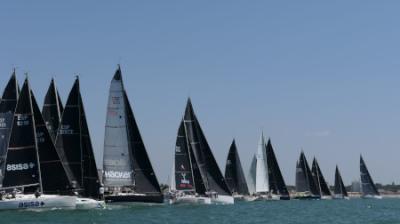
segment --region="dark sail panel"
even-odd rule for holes
[[[214,191],[222,195],[232,195],[219,168],[217,164],[206,139],[198,121],[194,113],[191,103],[189,98],[187,105],[184,117],[186,130],[188,136],[188,140],[193,152],[196,161],[199,168],[200,173],[207,191]]]
[[[361,155],[360,158],[360,166],[361,182],[361,186],[362,194],[365,195],[380,195],[375,185],[364,161]]]
[[[43,192],[47,194],[69,194],[71,189],[69,181],[59,156],[56,150],[53,142],[47,129],[43,118],[39,108],[36,99],[31,91],[32,107],[34,116],[36,132],[40,165],[41,176],[42,178]]]
[[[321,170],[318,163],[316,159],[314,158],[312,166],[312,173],[314,180],[317,185],[318,192],[319,192],[321,196],[330,196],[331,194],[329,187],[326,182]]]
[[[192,168],[188,146],[186,138],[186,134],[184,124],[182,120],[178,130],[175,151],[175,165],[174,163],[175,171],[175,178],[176,190],[193,191],[195,188],[192,172]]]
[[[60,157],[60,158],[63,163],[64,167],[68,167],[67,174],[73,188],[78,191],[82,191],[83,186],[82,185],[83,181],[82,168],[81,136],[80,123],[80,116],[79,83],[78,78],[74,84],[69,94],[67,102],[64,111],[58,132],[56,140],[56,148]]]
[[[82,158],[83,182],[84,192],[83,196],[93,198],[99,198],[100,192],[99,193],[100,186],[100,182],[95,159],[89,131],[86,118],[83,102],[79,92],[79,102],[80,102],[79,106],[80,112],[81,142]]]
[[[26,78],[17,105],[14,116],[10,140],[7,153],[5,174],[3,182],[3,187],[9,187],[40,184],[40,177],[37,150],[36,135],[32,110],[32,106],[29,83]]]
[[[233,140],[232,144],[231,144],[226,163],[225,174],[225,180],[228,186],[232,193],[236,193],[242,195],[249,195],[249,192],[246,180],[243,171],[239,156],[236,145],[235,140]]]
[[[3,181],[5,168],[5,164],[7,149],[10,137],[11,129],[12,125],[19,92],[18,84],[16,78],[15,71],[14,71],[5,89],[2,97],[0,100],[0,187]]]
[[[309,186],[307,183],[306,175],[304,171],[300,165],[298,160],[296,163],[296,192],[305,192],[310,191]]]
[[[48,90],[46,94],[44,102],[42,111],[43,117],[44,120],[52,140],[54,143],[56,137],[60,122],[63,111],[63,108],[62,103],[57,90],[56,87],[54,79],[52,79]]]
[[[338,166],[336,166],[335,174],[335,178],[334,193],[336,195],[342,195],[344,197],[348,197],[348,194],[346,189],[343,183],[343,181],[341,175],[339,171]]]
[[[300,158],[298,162],[297,174],[296,175],[296,188],[298,192],[309,192],[313,195],[319,195],[319,191],[317,186],[313,178],[312,174],[305,156],[303,152],[301,152]],[[298,180],[297,178],[298,176],[299,178]],[[298,182],[299,186],[297,186]]]
[[[130,146],[132,150],[133,160],[134,173],[135,185],[135,191],[139,193],[162,193],[157,179],[147,153],[141,136],[129,101],[125,92],[124,93],[124,97],[126,108],[127,119],[128,127],[128,131]]]
[[[271,143],[271,140],[269,139],[266,147],[267,163],[268,169],[269,185],[270,191],[274,194],[285,196],[289,197],[289,193],[282,174],[276,157]]]

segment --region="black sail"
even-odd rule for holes
[[[225,174],[225,180],[228,186],[232,193],[236,193],[242,195],[249,195],[249,192],[247,184],[245,177],[240,160],[235,141],[234,139],[230,147],[226,163]]]
[[[313,195],[319,195],[319,191],[317,186],[314,180],[310,169],[308,163],[304,154],[302,151],[297,165],[296,174],[296,191],[299,192],[309,192]]]
[[[44,120],[50,135],[53,142],[55,142],[55,140],[61,119],[62,114],[64,109],[58,92],[55,83],[54,79],[52,79],[50,85],[46,94],[42,110],[43,118]]]
[[[186,133],[183,120],[182,120],[180,125],[178,131],[175,150],[175,165],[174,163],[175,171],[175,182],[176,190],[187,191],[195,191],[195,185],[193,177],[192,166],[190,159],[189,147],[186,138]]]
[[[312,173],[314,180],[317,185],[318,192],[319,192],[321,196],[331,196],[331,193],[328,184],[327,184],[320,168],[318,163],[316,159],[314,158],[312,165]]]
[[[186,129],[188,137],[188,141],[190,145],[200,172],[206,191],[210,192],[214,191],[221,195],[232,195],[219,168],[217,163],[213,155],[206,139],[198,121],[195,115],[190,99],[189,98],[185,112],[184,119]]]
[[[42,180],[43,192],[47,194],[69,194],[71,189],[68,177],[52,140],[41,113],[36,100],[32,92],[31,93],[32,107],[34,116],[36,132],[38,148],[41,176]]]
[[[19,93],[19,89],[17,79],[14,71],[8,83],[0,100],[0,187],[4,178],[5,164],[7,149],[10,137],[11,129],[13,121],[14,115]]]
[[[98,198],[100,184],[93,151],[91,143],[84,109],[79,87],[79,79],[77,78],[70,92],[62,117],[56,140],[56,147],[64,166],[68,167],[66,170],[71,186],[83,196],[87,197]]]
[[[371,176],[363,159],[361,155],[360,157],[360,169],[361,181],[361,185],[362,195],[380,195],[375,185]]]
[[[280,195],[284,196],[289,197],[289,193],[282,174],[273,149],[272,144],[270,139],[269,138],[266,148],[267,161],[268,171],[269,185],[270,191],[274,194]]]
[[[348,194],[342,179],[340,172],[338,168],[338,166],[336,166],[335,174],[335,178],[334,193],[336,195],[342,195],[344,197],[348,197]]]
[[[135,191],[139,193],[162,193],[156,176],[149,158],[137,124],[129,101],[125,91],[124,93],[124,97],[126,108],[127,119],[128,131],[129,142],[132,152],[133,158],[133,162],[135,185]]]
[[[40,165],[38,161],[38,147],[36,139],[36,132],[32,108],[31,93],[28,80],[26,79],[19,97],[13,120],[12,129],[6,159],[6,168],[3,183],[3,187],[15,187],[22,186],[37,185],[37,187],[33,187],[33,189],[24,189],[27,191],[36,191],[40,186],[41,181],[40,174]]]

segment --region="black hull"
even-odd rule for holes
[[[282,196],[281,195],[280,200],[291,200],[290,196]]]
[[[121,203],[125,202],[130,203],[128,202],[147,203],[164,203],[164,196],[162,195],[131,195],[117,196],[113,196],[109,195],[111,196],[105,196],[105,202],[108,203]]]
[[[297,196],[295,197],[294,198],[294,199],[299,200],[319,200],[322,198],[319,196]]]

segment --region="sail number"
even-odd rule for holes
[[[7,171],[20,171],[32,169],[36,166],[36,164],[31,162],[29,163],[12,164],[7,164],[7,168],[6,166]]]
[[[73,134],[74,132],[71,128],[71,126],[69,125],[61,125],[59,132],[59,134]]]
[[[6,123],[5,118],[0,118],[0,128],[6,128],[7,127]]]
[[[44,143],[45,141],[44,132],[37,132],[37,141],[40,143]]]
[[[30,123],[29,116],[24,114],[21,114],[17,115],[17,126],[26,126],[30,125]]]
[[[114,178],[127,179],[131,178],[131,173],[133,172],[129,172],[113,171],[105,171],[104,173],[106,178]]]

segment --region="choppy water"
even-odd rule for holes
[[[92,223],[100,224],[104,223],[119,224],[136,223],[140,224],[157,223],[177,223],[181,224],[200,223],[212,224],[257,223],[261,223],[266,224],[270,223],[311,224],[368,224],[372,223],[381,224],[394,224],[400,223],[400,199],[366,200],[359,199],[349,200],[311,201],[281,201],[259,202],[243,202],[232,205],[208,205],[190,206],[154,205],[132,206],[128,207],[112,206],[105,210],[81,211],[36,211],[0,212],[0,224],[11,224],[15,223],[22,224],[27,223],[31,224],[58,223],[87,224]]]

